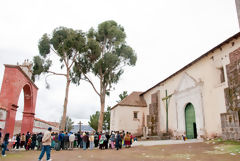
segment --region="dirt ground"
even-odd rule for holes
[[[149,147],[141,146],[133,147],[128,149],[124,148],[120,150],[111,150],[113,149],[106,150],[102,150],[96,149],[83,151],[82,149],[78,149],[61,151],[52,151],[51,158],[55,161],[181,161],[185,160],[198,161],[240,161],[240,144],[228,144],[213,142],[205,142],[201,143],[194,143],[173,145],[169,145],[147,146]],[[0,158],[1,161],[33,161],[37,159],[41,151],[11,151],[7,152],[7,156]],[[44,157],[44,161],[46,160],[46,154]]]

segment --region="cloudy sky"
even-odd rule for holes
[[[26,59],[32,60],[33,56],[38,55],[38,42],[41,36],[45,33],[51,34],[54,28],[61,26],[87,31],[91,27],[96,28],[99,23],[108,20],[114,20],[125,28],[127,36],[127,43],[134,49],[137,54],[138,58],[136,66],[126,68],[124,73],[119,82],[106,100],[106,105],[114,106],[119,99],[118,95],[125,90],[130,94],[133,91],[144,91],[151,87],[203,54],[226,39],[240,31],[239,30],[235,4],[235,0],[169,0],[69,0],[7,0],[0,2],[0,87],[2,81],[4,70],[3,64],[12,64],[21,63]],[[58,76],[49,77],[48,80],[51,86],[48,91],[45,87],[45,77],[41,76],[35,83],[39,88],[36,109],[36,117],[51,121],[59,121],[62,114],[65,88],[65,79]],[[81,119],[86,123],[90,115],[99,110],[100,102],[98,97],[90,85],[83,81],[79,86],[71,85],[70,90],[68,108],[68,114],[76,123]],[[17,119],[21,119],[23,108],[23,94],[21,94],[18,102],[19,108],[17,115]],[[60,67],[56,58],[54,64],[54,70],[59,70]]]

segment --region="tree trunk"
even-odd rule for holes
[[[99,118],[98,125],[98,132],[102,132],[103,128],[103,124],[104,114],[105,100],[105,94],[102,94],[101,92],[100,98],[101,106]]]
[[[64,131],[65,131],[66,119],[67,108],[68,100],[68,95],[69,91],[70,81],[69,74],[67,74],[67,81],[66,85],[65,96],[64,105],[62,118],[61,125],[61,130]]]

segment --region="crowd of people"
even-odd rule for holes
[[[56,150],[66,150],[76,148],[83,148],[83,150],[90,149],[98,148],[102,150],[107,149],[114,149],[116,148],[117,150],[123,147],[124,146],[128,148],[129,147],[130,147],[135,138],[136,141],[136,139],[132,134],[128,132],[112,132],[109,134],[108,132],[104,133],[100,132],[101,133],[95,132],[80,132],[73,134],[75,133],[67,133],[62,131],[58,134],[59,133],[52,133],[52,140],[51,147]]]
[[[136,137],[134,137],[131,133],[122,131],[120,132],[118,131],[109,133],[107,132],[99,132],[101,133],[95,132],[81,132],[75,133],[69,132],[69,133],[61,131],[62,132],[56,133],[58,132],[51,132],[51,143],[50,148],[56,150],[56,151],[63,150],[71,150],[74,148],[82,148],[83,150],[90,149],[98,148],[102,150],[107,149],[114,149],[118,150],[122,148],[123,147],[129,148],[133,142],[134,141],[136,141]],[[2,156],[6,156],[5,153],[9,146],[12,149],[21,149],[25,148],[25,150],[41,150],[43,145],[42,141],[43,137],[43,133],[32,133],[27,132],[26,134],[23,133],[14,135],[10,140],[9,135],[9,133],[6,133],[3,139],[2,146]],[[2,136],[1,132],[1,128],[0,130],[0,141]],[[8,146],[9,142],[10,143],[12,144]]]

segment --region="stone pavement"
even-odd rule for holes
[[[147,146],[162,145],[177,144],[195,143],[203,142],[203,139],[190,139],[185,141],[181,140],[158,140],[142,141],[136,141],[131,145],[134,146]]]

